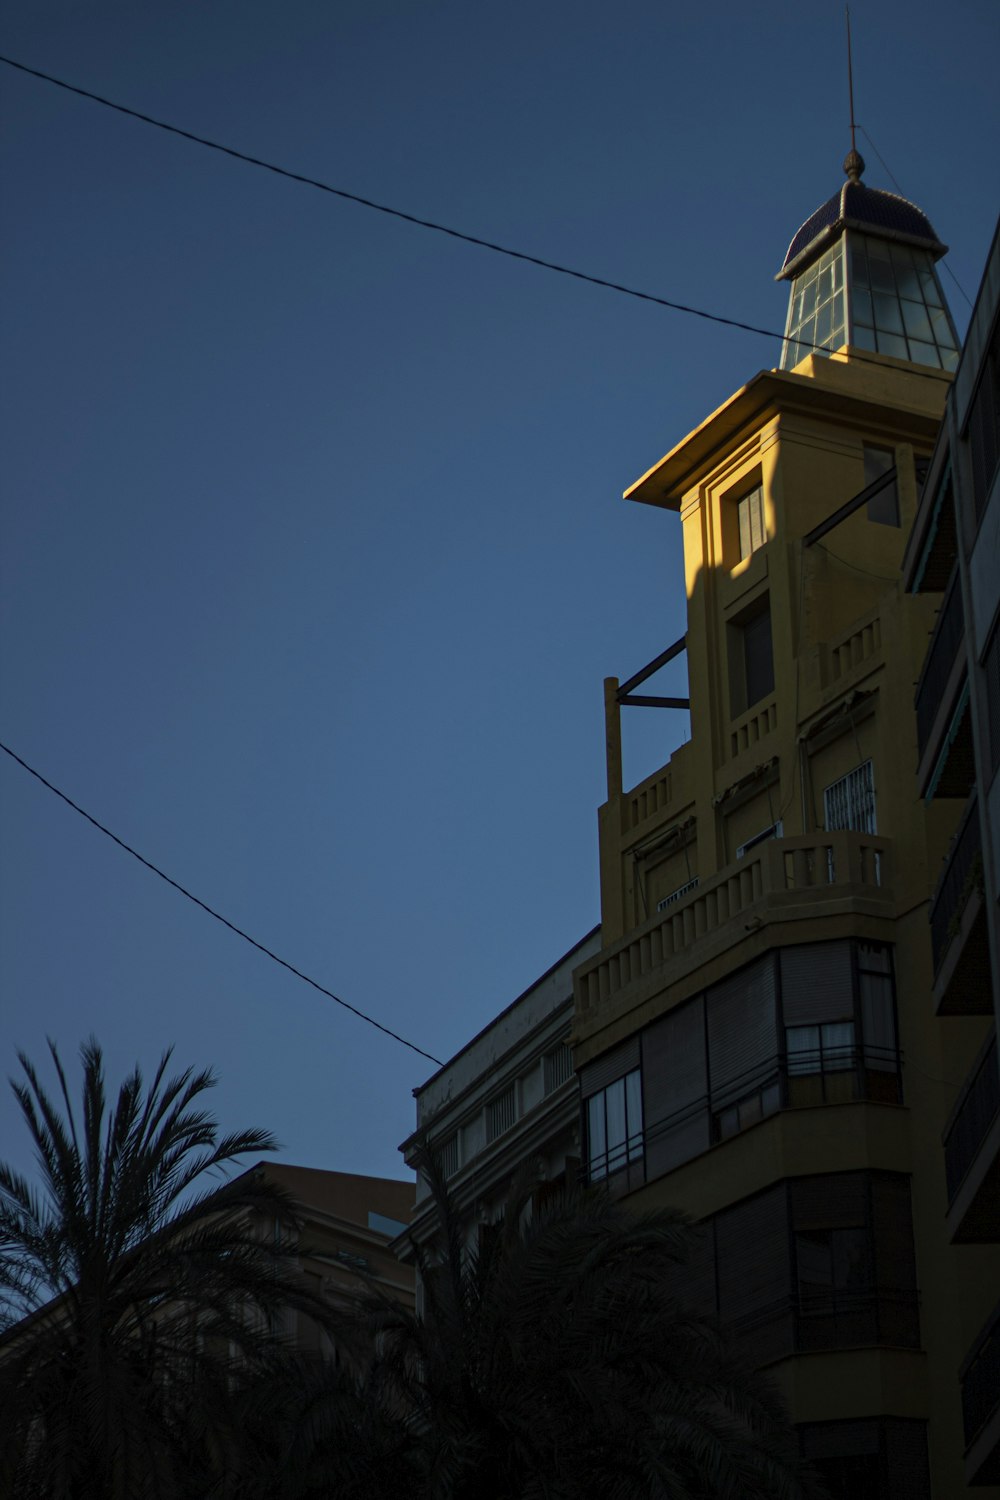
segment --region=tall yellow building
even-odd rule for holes
[[[574,1056],[582,1087],[586,1173],[637,1205],[677,1205],[701,1223],[699,1257],[686,1273],[692,1297],[717,1312],[784,1390],[806,1454],[818,1462],[835,1496],[949,1500],[986,1489],[966,1490],[958,1368],[1000,1291],[1000,1248],[949,1242],[942,1129],[990,1025],[985,1015],[939,1020],[933,1008],[928,901],[963,803],[949,797],[921,800],[913,695],[941,597],[904,592],[900,565],[959,354],[935,265],[945,249],[918,207],[862,183],[863,162],[852,151],[844,185],[795,234],[779,276],[791,285],[781,369],[758,373],[627,491],[627,498],[680,516],[689,618],[685,637],[628,682],[606,681],[608,797],[599,814],[603,950],[575,972]],[[637,690],[656,666],[687,650],[692,735],[657,772],[632,789],[622,788],[620,712],[628,704],[676,704]]]

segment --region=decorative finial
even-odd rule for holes
[[[851,182],[858,183],[865,168],[865,162],[856,148],[853,86],[852,53],[849,6],[845,5],[847,36],[848,70],[850,115],[851,149],[844,161],[844,171]]]
[[[852,147],[844,161],[843,170],[851,182],[858,183],[865,169],[865,161],[858,151]]]

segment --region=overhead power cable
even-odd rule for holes
[[[351,1004],[274,952],[211,907],[129,845],[52,783],[4,743],[0,742],[0,749],[77,813],[127,853],[190,901],[260,952],[304,982],[354,1015],[437,1066],[443,1066],[442,1061]]]
[[[663,297],[549,260],[395,208],[202,136],[0,54],[1,63],[74,94],[169,133],[282,177],[411,224],[540,268],[703,320],[783,342],[785,334]],[[829,346],[796,337],[794,341],[799,347],[830,354]],[[940,371],[915,366],[910,373],[940,378]],[[874,360],[855,350],[850,357],[854,362],[877,364]]]

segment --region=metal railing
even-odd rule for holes
[[[968,1448],[1000,1404],[1000,1304],[976,1340],[960,1372],[964,1436],[965,1443]]]
[[[969,885],[977,855],[981,857],[981,836],[977,799],[974,793],[966,809],[963,819],[949,849],[945,866],[932,899],[930,921],[935,978],[954,937],[970,892]]]
[[[919,758],[923,757],[935,719],[943,699],[948,678],[964,639],[964,615],[957,568],[946,592],[923,666],[915,697]]]
[[[997,1039],[994,1033],[973,1071],[953,1117],[946,1131],[944,1141],[947,1190],[950,1208],[1000,1108],[1000,1074],[998,1068]]]
[[[730,1138],[783,1110],[805,1104],[835,1104],[860,1102],[899,1103],[901,1055],[898,1049],[859,1044],[848,1046],[795,1052],[791,1061],[773,1057],[726,1082],[724,1102],[705,1093],[624,1139],[590,1155],[580,1170],[580,1181],[585,1185],[604,1181],[627,1168],[638,1169],[644,1182],[649,1180],[646,1165],[648,1150],[701,1120],[705,1125],[705,1148]],[[815,1082],[817,1097],[805,1099],[803,1085]]]

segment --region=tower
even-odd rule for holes
[[[903,592],[900,567],[958,355],[955,333],[934,267],[944,248],[918,207],[861,183],[862,160],[852,151],[845,184],[795,233],[778,278],[791,282],[781,368],[757,373],[625,492],[626,498],[681,517],[688,615],[685,636],[625,683],[605,681],[608,797],[599,814],[603,950],[575,971],[574,1059],[581,1081],[585,1164],[591,1181],[642,1204],[684,1208],[700,1225],[700,1255],[686,1271],[688,1295],[717,1314],[785,1393],[805,1451],[823,1470],[834,1495],[950,1499],[965,1494],[957,1366],[994,1303],[1000,1268],[996,1246],[977,1246],[959,1262],[944,1227],[946,1196],[941,1136],[961,1082],[986,1038],[986,1018],[966,1015],[944,1024],[934,1015],[928,900],[960,808],[946,799],[925,803],[919,794],[913,693],[935,617],[934,599]],[[689,663],[691,735],[661,768],[629,790],[621,782],[621,709],[658,702],[633,691],[658,664],[684,649]]]

